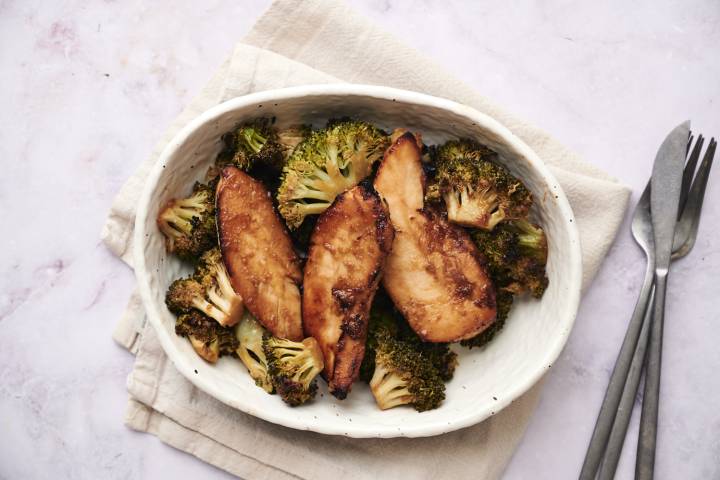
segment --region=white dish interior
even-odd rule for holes
[[[317,85],[263,92],[234,99],[212,108],[189,124],[168,144],[148,178],[138,209],[135,228],[135,270],[149,321],[153,326],[165,351],[176,367],[197,387],[227,404],[247,413],[287,427],[355,437],[411,437],[435,435],[475,424],[498,412],[531,387],[555,361],[564,345],[572,327],[578,306],[581,281],[581,260],[578,235],[570,206],[558,183],[531,149],[498,122],[472,109],[450,101],[416,93],[382,87],[353,85]],[[446,399],[439,409],[420,413],[408,407],[381,411],[377,408],[367,386],[358,381],[346,400],[340,401],[329,395],[324,382],[319,380],[320,392],[315,402],[296,408],[287,407],[276,395],[270,396],[254,385],[241,362],[234,358],[223,358],[215,365],[208,364],[195,354],[188,341],[174,334],[175,318],[164,305],[165,291],[172,280],[189,271],[188,267],[165,252],[164,240],[155,223],[159,207],[174,197],[187,195],[195,181],[202,179],[221,147],[220,136],[238,122],[258,116],[276,116],[279,126],[300,123],[322,126],[328,118],[346,116],[366,120],[388,130],[399,127],[422,133],[425,143],[431,144],[462,136],[472,137],[497,151],[503,164],[515,175],[522,179],[534,195],[536,206],[533,213],[545,228],[549,241],[548,273],[550,284],[542,300],[516,300],[506,326],[485,349],[456,348],[460,364],[452,381],[447,384]]]

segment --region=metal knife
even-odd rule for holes
[[[649,344],[646,363],[646,376],[637,453],[635,478],[641,480],[653,479],[657,432],[663,325],[667,278],[670,264],[675,227],[678,213],[682,179],[688,140],[690,131],[690,121],[686,121],[674,129],[665,139],[658,152],[654,163],[651,181],[651,216],[654,233],[655,257],[655,292]]]

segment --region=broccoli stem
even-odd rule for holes
[[[304,388],[307,388],[309,383],[314,377],[314,375],[310,375],[314,368],[314,357],[307,348],[287,347],[279,347],[274,350],[276,356],[284,362],[291,362],[298,367],[297,368],[291,378],[295,381],[303,384]]]
[[[326,190],[322,190],[323,185],[314,183],[311,179],[303,180],[303,181],[295,195],[296,199],[300,200],[307,198],[315,200],[322,200],[330,203],[335,199],[335,194],[331,193]]]
[[[188,199],[176,200],[172,201],[172,205],[163,212],[160,217],[162,221],[161,227],[166,225],[168,234],[176,236],[183,234],[187,235],[192,231],[192,225],[191,220],[202,215],[206,211],[206,207],[200,202],[192,197]],[[166,233],[165,228],[162,233]]]
[[[220,309],[213,304],[204,299],[205,298],[195,297],[192,301],[193,307],[199,310],[215,320],[222,325],[226,325],[228,321],[228,315]]]
[[[231,308],[231,303],[227,297],[218,292],[217,288],[212,288],[207,291],[208,300],[222,312],[226,316],[230,314]]]
[[[313,203],[304,203],[296,204],[295,208],[299,209],[306,217],[308,215],[319,214],[325,211],[328,207],[330,203],[320,202]]]
[[[200,357],[211,363],[216,363],[219,357],[219,341],[216,339],[210,342],[206,342],[193,335],[189,335],[188,338],[193,348]]]
[[[212,247],[216,242],[216,234],[214,208],[214,186],[210,184],[206,185],[196,183],[193,188],[193,192],[188,198],[171,200],[159,213],[157,219],[157,225],[166,238],[166,247],[167,251],[187,260],[194,261],[206,250]]]
[[[241,134],[246,146],[250,149],[256,153],[260,152],[260,151],[267,141],[266,137],[260,134],[260,132],[254,128],[247,128],[243,130]]]
[[[231,284],[227,271],[222,264],[217,271],[216,280],[218,284],[220,290],[223,296],[227,298],[232,298],[237,295],[234,289]]]
[[[193,195],[192,197],[176,200],[175,201],[175,205],[180,208],[178,209],[183,211],[192,212],[190,216],[194,216],[207,210],[207,205],[205,201],[204,195]]]
[[[372,390],[379,407],[383,410],[406,404],[411,402],[413,397],[408,388],[407,383],[395,373],[387,369],[381,363],[377,363],[370,384]]]
[[[546,262],[547,250],[547,246],[545,236],[543,230],[526,220],[518,220],[511,223],[518,231],[517,237],[518,245],[524,253],[533,257],[544,263]]]
[[[203,203],[194,197],[191,197],[186,199],[174,200],[171,207],[161,214],[161,218],[170,226],[175,228],[185,234],[189,234],[192,228],[191,220],[202,215],[207,209]]]
[[[274,387],[268,373],[268,364],[263,347],[263,337],[266,333],[264,329],[250,313],[246,311],[241,321],[238,325],[235,330],[239,345],[236,352],[248,371],[255,384],[269,393],[274,393]]]
[[[173,210],[168,210],[161,215],[161,220],[160,227],[163,234],[176,238],[190,234],[192,227],[191,222],[180,216]]]

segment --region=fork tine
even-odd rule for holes
[[[692,133],[692,131],[690,131],[689,134],[688,141],[686,149],[686,156],[688,155],[690,148],[692,145],[692,144],[694,137]]]
[[[678,220],[679,220],[685,207],[688,197],[689,192],[691,188],[691,184],[700,155],[705,138],[700,134],[698,137],[694,147],[688,159],[685,167],[683,173],[678,214]]]
[[[717,147],[717,142],[712,138],[704,155],[703,160],[692,183],[685,208],[683,212],[678,226],[686,235],[681,248],[683,252],[677,252],[683,255],[690,251],[693,248],[697,235],[705,191],[709,177],[710,170],[712,166],[715,152]]]

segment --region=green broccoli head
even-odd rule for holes
[[[396,317],[396,338],[405,342],[412,346],[426,358],[429,360],[438,373],[441,379],[446,382],[452,380],[456,368],[458,364],[457,354],[451,350],[449,343],[438,343],[424,342],[415,332],[405,319],[398,314]]]
[[[238,342],[231,328],[221,326],[213,319],[196,310],[191,310],[190,312],[179,315],[176,321],[175,331],[177,335],[188,338],[196,353],[208,362],[215,363],[221,355],[233,355],[237,348]]]
[[[197,306],[205,306],[203,302],[207,302],[204,298],[204,289],[203,285],[191,276],[190,277],[178,279],[172,282],[166,293],[165,303],[170,311],[176,314],[190,313]],[[202,308],[197,309],[202,311]]]
[[[310,133],[310,127],[303,125],[292,126],[283,130],[278,130],[273,126],[274,118],[258,118],[251,121],[239,124],[232,130],[222,136],[224,147],[218,156],[216,164],[221,165],[232,164],[245,171],[250,171],[255,165],[262,165],[270,168],[276,172],[280,172],[293,149]]]
[[[504,223],[491,232],[481,230],[477,230],[472,233],[473,240],[487,259],[491,275],[495,282],[498,290],[506,290],[514,294],[520,294],[528,292],[535,298],[541,298],[548,284],[545,268],[547,257],[547,240],[542,228],[525,220],[516,220]]]
[[[438,148],[436,157],[437,167],[436,177],[447,211],[449,220],[464,226],[482,228],[490,231],[500,222],[512,219],[525,218],[532,204],[532,196],[522,182],[513,176],[504,168],[496,163],[497,154],[488,148],[468,139],[463,139],[448,142]]]
[[[277,338],[266,334],[264,338],[263,349],[268,362],[268,371],[273,384],[277,392],[285,402],[292,406],[298,406],[314,398],[318,387],[314,379],[324,368],[323,356],[317,341],[311,337],[307,338],[300,342]]]
[[[268,362],[264,352],[264,336],[268,333],[249,312],[245,312],[241,321],[237,326],[235,331],[238,342],[237,355],[246,367],[251,377],[255,382],[258,387],[262,388],[269,393],[274,393],[274,388],[268,370]]]
[[[276,134],[272,125],[272,118],[258,118],[247,122],[236,125],[233,129],[222,136],[224,147],[218,156],[216,163],[221,166],[232,164],[244,171],[249,171],[256,163],[262,163],[271,166],[282,166],[283,150],[276,140]]]
[[[281,182],[277,196],[280,212],[290,229],[296,229],[307,215],[320,214],[328,208],[338,194],[354,186],[370,174],[374,163],[380,159],[389,143],[387,135],[368,123],[348,120],[335,122],[326,128],[313,133],[296,147],[283,170]]]
[[[202,256],[194,274],[188,277],[175,280],[168,289],[165,301],[169,310],[177,315],[188,313],[197,310],[214,319],[222,326],[232,326],[238,322],[243,311],[243,305],[241,297],[235,293],[229,281],[229,277],[220,257],[219,249],[212,249]]]
[[[456,368],[458,364],[457,354],[450,349],[450,345],[446,343],[435,343],[423,342],[413,331],[410,341],[424,357],[428,359],[436,370],[441,379],[445,382],[452,380]]]
[[[507,290],[501,289],[497,289],[496,294],[497,316],[495,322],[486,329],[474,337],[460,342],[463,346],[470,348],[484,346],[490,342],[504,326],[513,302],[513,294]]]
[[[424,411],[436,408],[441,404],[445,397],[445,384],[430,360],[409,343],[395,338],[386,331],[379,331],[376,337],[377,343],[375,350],[375,367],[373,375],[370,381],[370,387],[377,404],[383,410],[402,405],[411,405],[418,411]]]
[[[167,251],[177,255],[182,259],[195,261],[201,253],[217,244],[217,236],[215,218],[215,193],[213,184],[205,185],[198,182],[194,185],[191,195],[187,198],[171,200],[159,214],[157,220],[157,225],[165,237]]]

